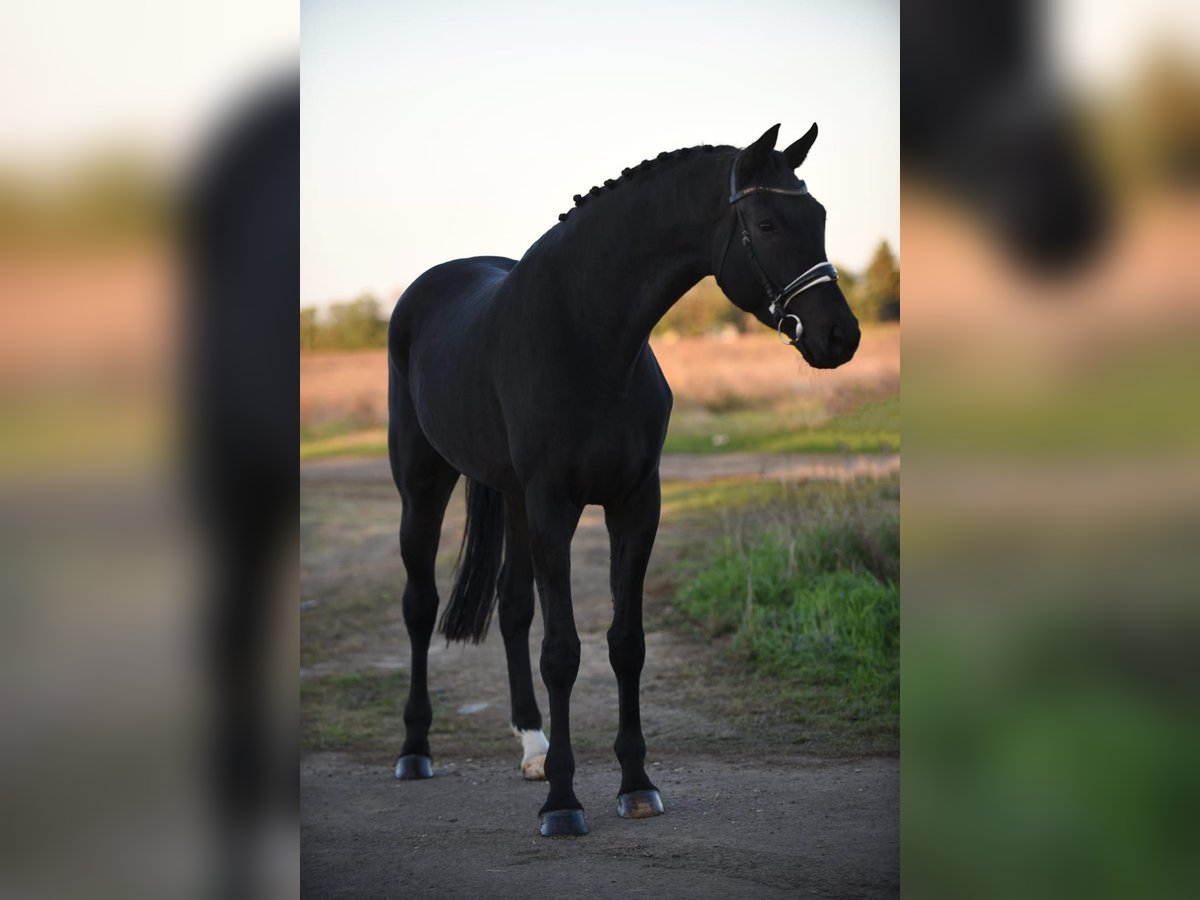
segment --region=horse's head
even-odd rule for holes
[[[816,123],[804,136],[781,152],[774,149],[780,125],[776,125],[737,154],[731,166],[725,212],[714,238],[713,269],[720,287],[736,305],[778,331],[782,339],[795,346],[812,367],[833,369],[852,359],[860,340],[859,325],[837,283],[836,269],[827,261],[825,247],[825,210],[793,172],[803,162],[817,136]]]

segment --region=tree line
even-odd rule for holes
[[[305,351],[348,350],[383,348],[387,346],[387,316],[379,300],[371,294],[364,294],[352,301],[331,304],[324,312],[311,307],[300,308],[300,350]]]
[[[364,294],[350,301],[331,304],[324,310],[308,307],[300,309],[300,349],[304,351],[353,350],[386,347],[388,309],[372,294]],[[728,301],[711,277],[701,281],[670,309],[654,330],[656,337],[672,333],[687,336],[717,333],[730,328],[743,332],[758,330],[762,325]],[[894,321],[899,320],[899,269],[895,255],[886,241],[881,241],[865,271],[859,275],[839,267],[840,286],[861,322]]]

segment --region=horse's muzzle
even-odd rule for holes
[[[811,367],[821,369],[830,369],[839,367],[852,359],[858,348],[861,338],[861,331],[856,323],[850,325],[833,324],[823,337],[813,335],[811,331],[805,331],[794,344]]]

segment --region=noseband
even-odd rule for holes
[[[769,276],[755,254],[746,221],[737,202],[755,193],[770,193],[795,196],[807,195],[808,191],[802,180],[800,189],[786,189],[761,186],[753,186],[737,190],[735,178],[737,155],[730,167],[729,186],[729,204],[735,211],[736,225],[741,227],[741,242],[747,253],[748,258],[770,301],[769,312],[778,317],[777,332],[782,342],[793,345],[799,341],[803,328],[802,323],[798,315],[787,312],[788,303],[796,296],[808,289],[822,283],[832,283],[838,280],[837,269],[827,260],[817,263],[782,287]],[[717,272],[719,281],[735,228],[731,227]],[[782,327],[789,318],[796,321],[794,338],[788,339]]]

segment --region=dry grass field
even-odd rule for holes
[[[140,467],[169,453],[170,427],[178,361],[178,304],[174,286],[178,277],[172,257],[160,243],[144,242],[88,250],[40,248],[25,251],[9,246],[0,247],[0,305],[4,316],[0,334],[0,478],[15,472],[78,470],[116,465]]]
[[[770,333],[657,339],[651,343],[675,395],[676,419],[681,429],[701,428],[719,435],[722,415],[778,415],[777,428],[809,427],[855,411],[869,401],[897,401],[900,370],[900,330],[898,325],[873,325],[864,329],[862,345],[853,361],[837,370],[819,371],[809,368],[794,350],[781,346]],[[386,350],[300,354],[300,419],[303,438],[316,456],[340,452],[378,452],[386,419]],[[753,449],[731,445],[727,449]]]

